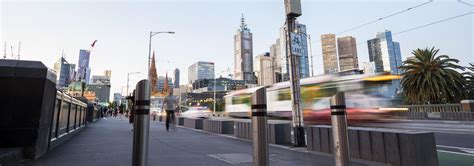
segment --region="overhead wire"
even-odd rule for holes
[[[428,4],[433,2],[433,0],[429,0],[428,2],[425,2],[408,8],[382,17],[376,19],[350,28],[337,33],[334,35],[339,35],[343,33],[351,31],[365,26],[378,22],[386,19],[403,13]],[[318,40],[311,43],[316,43],[321,41],[321,39]]]

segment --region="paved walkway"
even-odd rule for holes
[[[168,132],[164,129],[164,125],[157,122],[151,122],[149,145],[149,165],[170,165],[177,166],[214,165],[218,166],[233,165],[251,165],[252,157],[251,142],[184,128],[177,128],[177,130]],[[96,123],[88,125],[86,129],[57,148],[51,151],[39,159],[28,163],[23,163],[26,165],[43,166],[65,165],[74,166],[91,166],[95,165],[102,166],[110,165],[119,166],[123,165],[127,166],[131,165],[132,137],[131,125],[128,123],[128,119],[120,120],[110,118],[107,120],[101,120]],[[328,156],[319,155],[277,147],[270,146],[270,165],[334,165],[333,158]],[[353,165],[365,165],[358,163],[353,163]]]

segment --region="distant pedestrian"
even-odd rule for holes
[[[162,108],[164,108],[166,112],[166,130],[169,131],[169,124],[172,119],[173,121],[173,126],[175,122],[175,111],[178,110],[179,106],[178,104],[177,97],[173,96],[173,92],[171,90],[168,95],[164,98],[162,106]]]
[[[119,120],[123,120],[122,119],[123,110],[119,108],[118,107],[119,113],[118,112],[119,116]]]
[[[133,110],[129,110],[129,122],[132,126],[132,132],[133,130],[134,116],[134,111]]]

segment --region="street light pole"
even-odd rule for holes
[[[127,74],[127,84],[126,95],[129,95],[129,76],[133,74],[138,74],[141,72],[130,72],[128,73]]]
[[[148,62],[148,78],[150,85],[149,87],[148,85],[148,91],[151,91],[151,85],[152,87],[151,82],[152,82],[151,79],[150,71],[151,57],[151,49],[152,37],[158,34],[163,33],[174,34],[176,33],[172,31],[168,31],[156,32],[150,31],[149,38],[149,45]],[[149,94],[151,94],[150,92]]]

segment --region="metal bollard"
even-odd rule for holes
[[[252,137],[253,147],[252,145],[253,151],[253,166],[268,166],[269,164],[268,142],[267,135],[268,131],[267,124],[267,120],[266,97],[266,91],[264,86],[254,92],[251,97],[252,103],[251,107],[252,111],[251,113],[252,119]]]
[[[133,122],[134,127],[133,140],[132,162],[132,166],[144,166],[148,165],[148,140],[149,136],[150,110],[150,101],[149,80],[142,80],[137,83],[135,95],[135,107],[134,124]]]
[[[330,102],[331,114],[331,118],[333,138],[334,148],[335,160],[336,166],[348,166],[350,161],[349,151],[348,132],[346,113],[345,97],[343,92],[339,92],[330,98]]]

